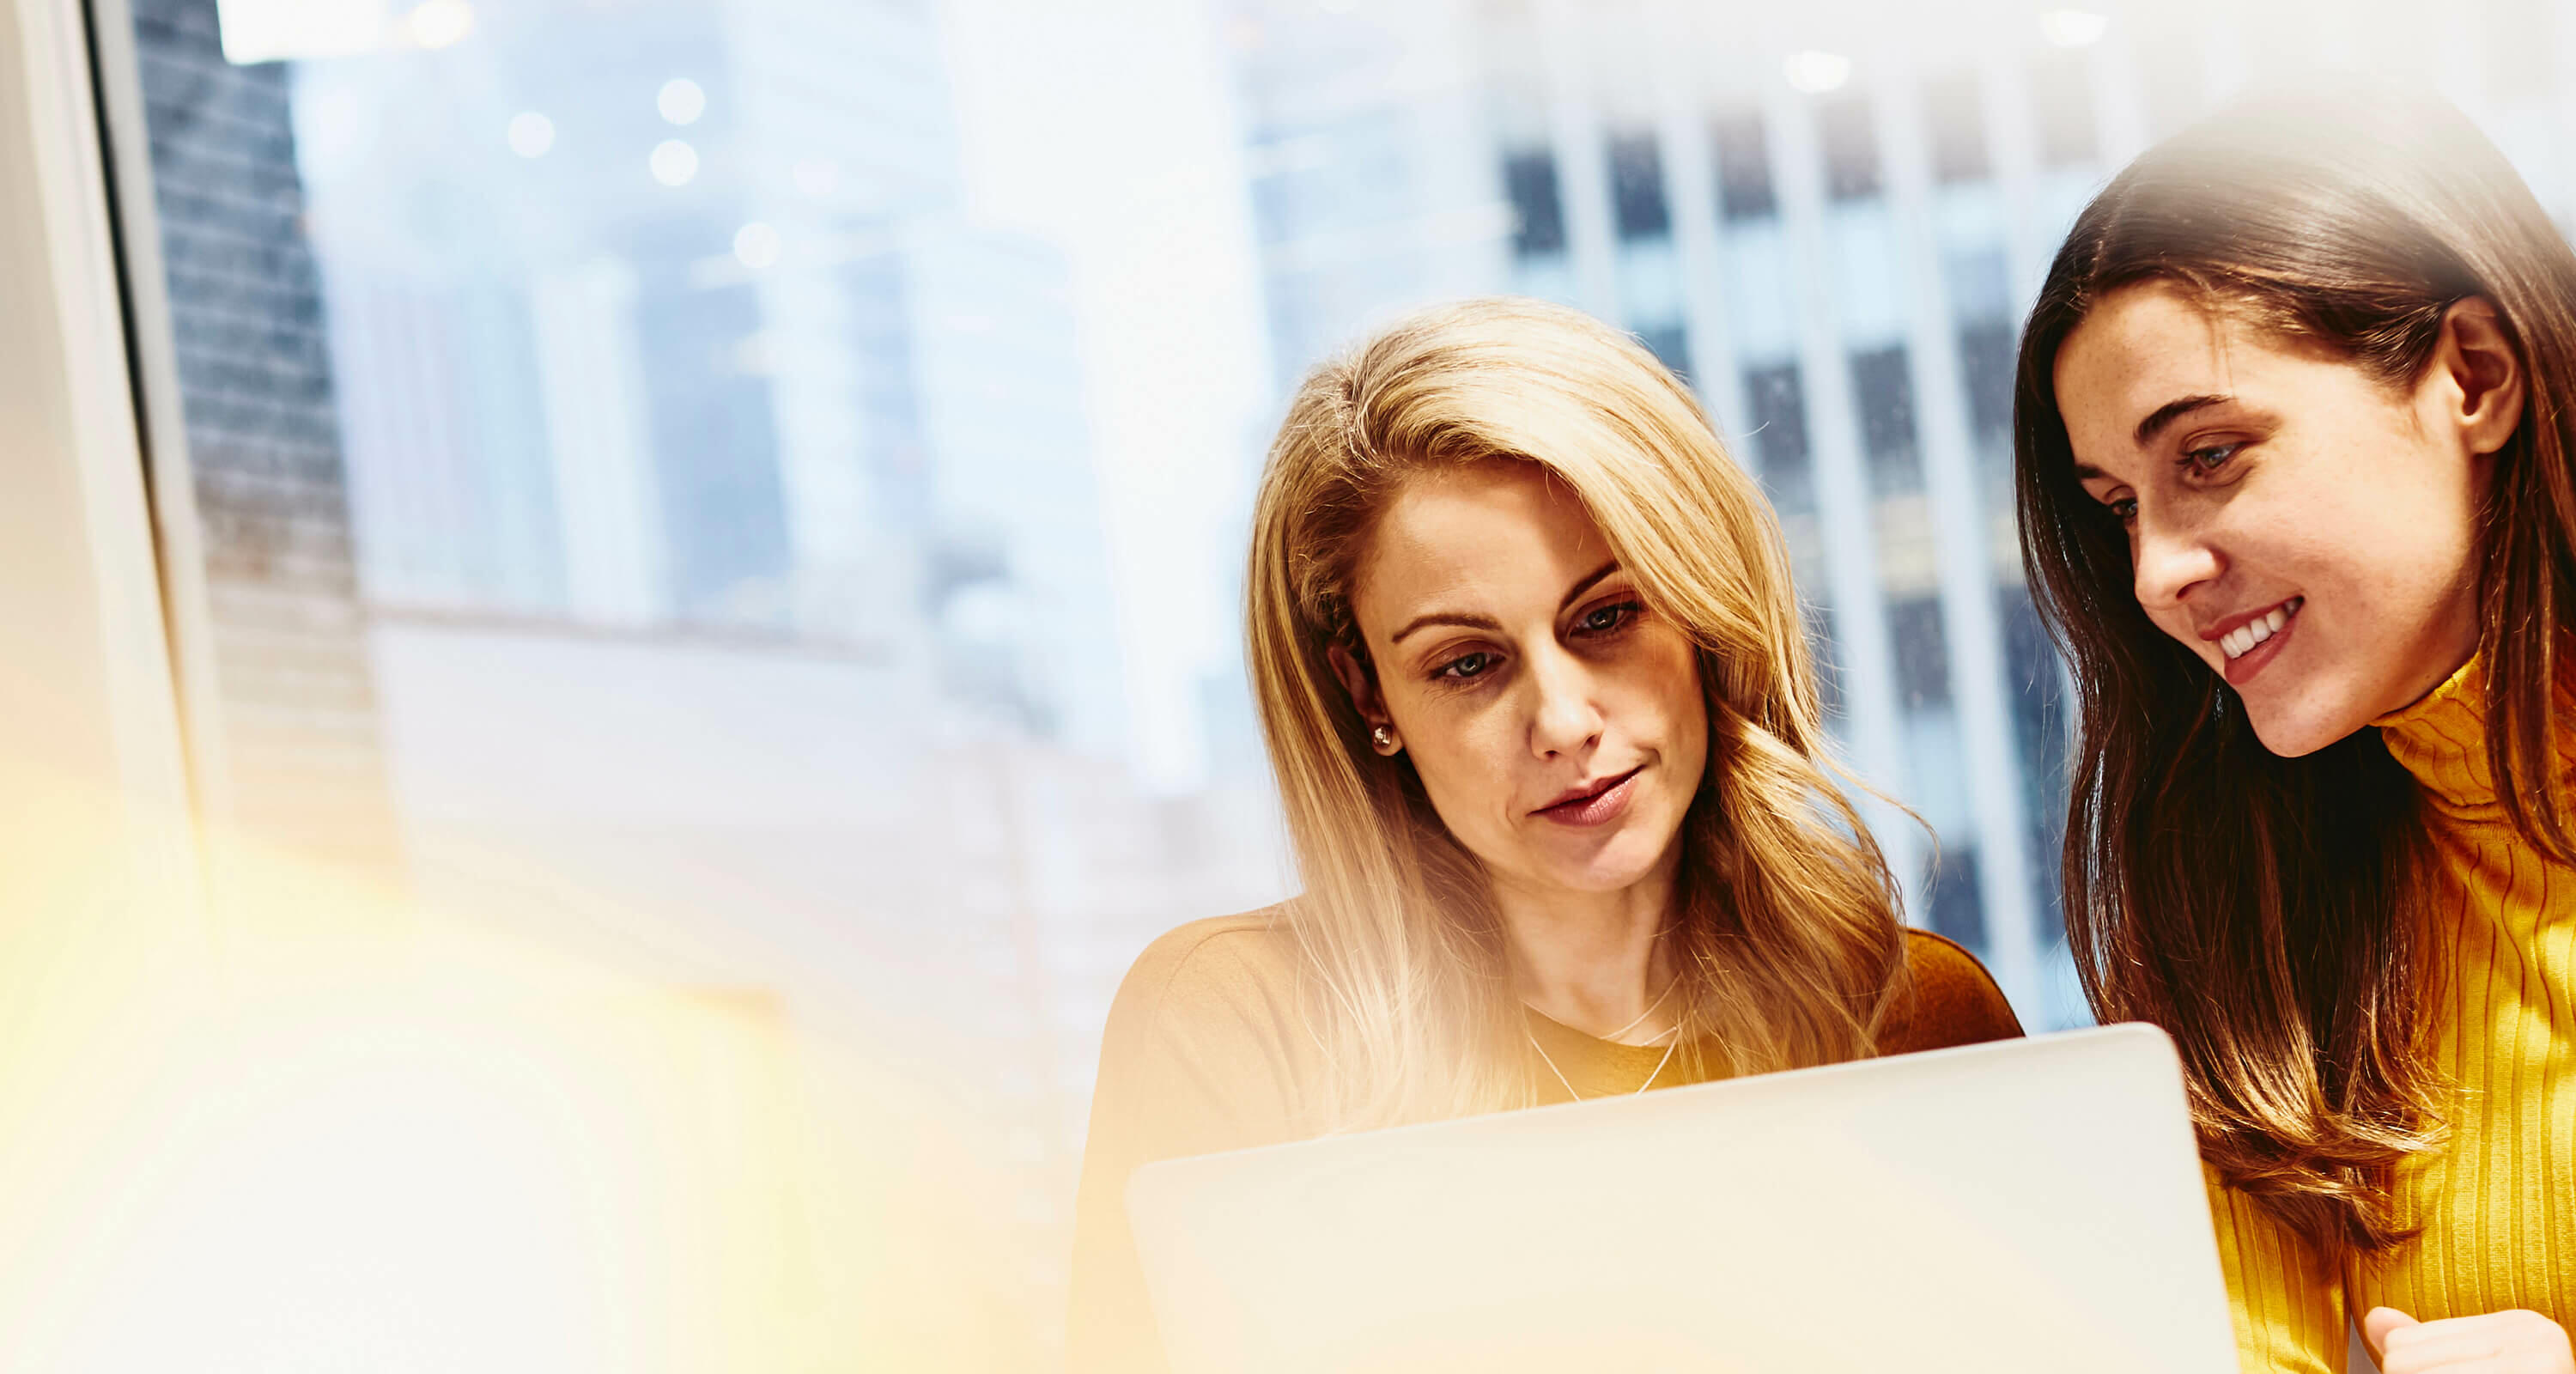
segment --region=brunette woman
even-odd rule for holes
[[[1814,675],[1776,521],[1749,478],[1728,459],[1690,393],[1633,340],[1573,311],[1532,302],[1480,300],[1402,321],[1305,380],[1270,454],[1254,517],[1246,612],[1251,676],[1305,892],[1277,909],[1183,926],[1148,949],[1121,987],[1107,1027],[1079,1203],[1071,1340],[1076,1369],[1140,1370],[1162,1363],[1122,1205],[1127,1176],[1142,1162],[1348,1129],[1618,1093],[2017,1034],[1995,984],[1956,946],[1900,926],[1889,869],[1828,771]]]
[[[2576,497],[2569,452],[2576,411],[2576,255],[2499,152],[2447,104],[2388,90],[2354,89],[2240,107],[2148,151],[2083,212],[2049,272],[2023,342],[2017,396],[2018,496],[2030,583],[2068,654],[2081,715],[2063,880],[2070,944],[2098,1014],[2163,1025],[2185,1059],[2248,1371],[2341,1369],[2354,1319],[2389,1370],[2570,1371],[2565,1323],[2576,1305],[2576,868],[2570,868],[2569,616],[2576,611]]]

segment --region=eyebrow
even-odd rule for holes
[[[1446,625],[1499,632],[1499,623],[1491,618],[1466,614],[1434,611],[1415,618],[1390,636],[1389,645],[1397,644],[1417,630],[1436,625]],[[1559,615],[1588,590],[1619,569],[1619,561],[1614,558],[1577,581],[1562,598],[1558,609]]]
[[[2217,394],[2202,394],[2179,398],[2166,403],[2147,415],[2136,428],[2134,442],[2140,448],[2148,447],[2165,429],[2184,416],[2205,408],[2230,402],[2234,397]]]

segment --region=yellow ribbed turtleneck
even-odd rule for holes
[[[2442,976],[2427,998],[2440,1065],[2455,1086],[2448,1144],[2402,1166],[2394,1182],[2401,1223],[2422,1233],[2390,1254],[2350,1261],[2332,1273],[2300,1238],[2245,1196],[2214,1186],[2212,1200],[2246,1374],[2345,1370],[2347,1319],[2384,1304],[2426,1321],[2523,1307],[2576,1329],[2576,870],[2544,861],[2508,825],[2486,761],[2480,664],[2475,660],[2418,703],[2374,722],[2392,755],[2419,784],[2437,859],[2425,915]]]

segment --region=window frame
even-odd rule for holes
[[[0,14],[0,69],[14,75],[14,97],[0,94],[0,303],[0,406],[11,451],[0,465],[0,545],[10,548],[10,574],[0,581],[0,658],[16,670],[0,676],[0,760],[48,760],[59,786],[105,788],[149,884],[182,892],[194,887],[193,840],[172,851],[171,822],[193,829],[196,796],[185,744],[162,554],[166,536],[192,537],[184,470],[147,467],[137,397],[134,303],[115,229],[121,212],[130,227],[139,208],[112,187],[95,71],[114,56],[91,46],[97,14],[81,0],[9,0]],[[43,785],[21,772],[15,786]]]

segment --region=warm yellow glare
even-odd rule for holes
[[[994,1346],[989,1312],[1007,1281],[973,1203],[1006,1190],[980,1174],[955,1109],[874,1063],[856,1044],[803,1033],[781,1001],[761,990],[670,986],[535,947],[460,914],[420,910],[398,893],[218,834],[202,846],[213,902],[184,901],[134,880],[132,829],[185,818],[142,818],[50,783],[40,805],[0,805],[17,853],[46,856],[0,875],[0,1224],[0,1369],[334,1371],[984,1370],[1026,1361]]]

